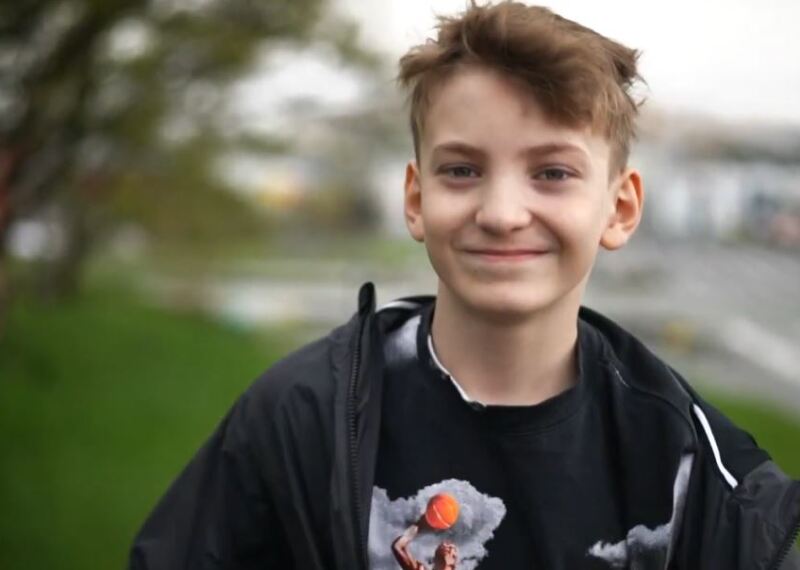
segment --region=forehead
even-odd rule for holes
[[[431,91],[423,120],[420,144],[423,154],[441,145],[455,140],[474,146],[502,151],[516,151],[526,147],[548,145],[571,145],[598,160],[608,159],[609,145],[605,137],[595,131],[588,125],[567,125],[548,115],[531,88],[518,79],[487,68],[472,66],[454,71]]]

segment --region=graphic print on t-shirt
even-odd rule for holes
[[[392,501],[384,489],[373,487],[369,535],[369,557],[371,570],[473,570],[488,554],[491,547],[489,543],[506,514],[506,506],[501,499],[483,494],[468,482],[455,479],[450,479],[422,488],[415,496]]]
[[[588,555],[605,561],[613,568],[665,568],[671,559],[675,539],[678,535],[688,490],[689,479],[694,459],[693,454],[687,454],[682,457],[673,487],[673,509],[671,518],[668,522],[652,529],[642,525],[636,525],[628,533],[625,539],[615,544],[599,541],[588,550]]]

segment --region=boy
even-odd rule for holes
[[[290,568],[384,569],[407,567],[592,569],[756,569],[799,568],[790,551],[800,524],[800,482],[791,482],[750,438],[699,398],[678,374],[615,323],[579,305],[598,249],[617,250],[632,236],[640,220],[643,197],[641,176],[626,164],[637,106],[629,91],[636,78],[636,52],[545,9],[505,1],[492,7],[471,6],[458,17],[441,19],[437,39],[414,49],[401,59],[400,82],[410,89],[415,157],[406,170],[405,217],[412,238],[424,243],[439,280],[437,296],[402,299],[375,312],[373,284],[360,288],[357,314],[345,325],[276,364],[247,391],[161,501],[137,537],[131,556],[131,569]]]

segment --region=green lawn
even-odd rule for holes
[[[218,422],[235,398],[262,370],[299,341],[293,330],[278,330],[259,336],[218,325],[198,316],[169,314],[147,307],[123,295],[95,293],[71,305],[46,308],[19,304],[14,307],[7,337],[0,348],[0,568],[76,570],[123,568],[131,537],[166,486]],[[800,477],[799,422],[762,405],[717,397],[711,399],[740,424],[748,429],[790,474]]]
[[[0,569],[52,569],[123,568],[127,546],[137,528],[175,474],[204,440],[239,393],[290,345],[291,334],[257,337],[219,326],[197,316],[171,316],[120,297],[93,297],[89,300],[58,308],[15,307],[8,337],[0,347],[0,456]]]

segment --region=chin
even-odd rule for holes
[[[559,298],[549,286],[539,286],[529,283],[498,283],[494,284],[476,283],[449,289],[458,298],[459,302],[492,321],[508,324],[525,320],[535,313],[552,305]]]

